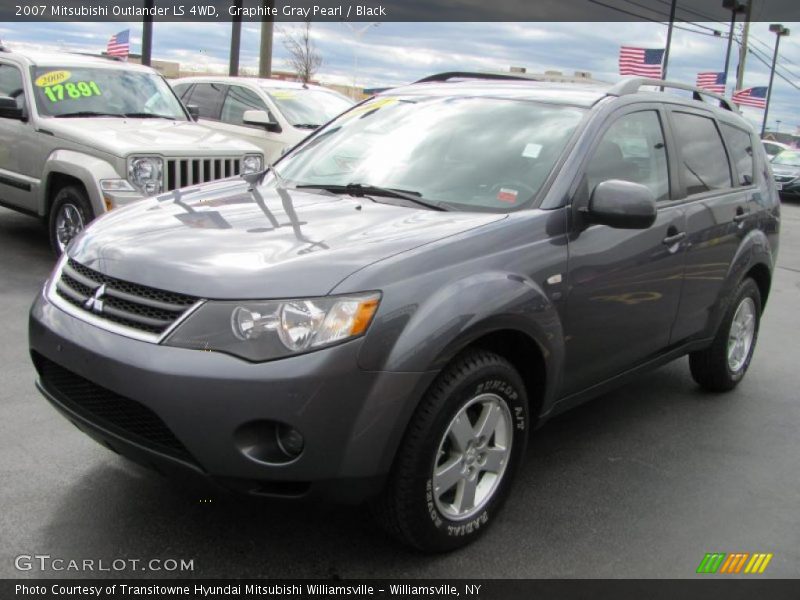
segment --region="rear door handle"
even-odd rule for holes
[[[671,246],[683,240],[687,236],[685,231],[670,235],[666,237],[661,242],[666,245]]]

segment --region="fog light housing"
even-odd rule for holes
[[[276,430],[276,441],[280,450],[289,458],[293,459],[300,455],[304,447],[304,438],[299,431],[285,424],[279,424]]]

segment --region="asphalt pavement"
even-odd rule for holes
[[[800,320],[800,205],[784,204],[780,255],[755,357],[745,380],[732,394],[704,394],[692,381],[684,358],[556,419],[534,434],[525,465],[504,511],[480,542],[448,556],[426,556],[401,548],[373,527],[364,509],[253,500],[187,488],[128,463],[79,432],[37,393],[27,347],[27,311],[53,264],[44,227],[34,219],[0,209],[0,540],[0,577],[110,576],[279,577],[460,577],[493,578],[618,577],[691,578],[706,552],[765,552],[775,554],[763,577],[800,577]],[[16,570],[15,556],[37,554],[66,559],[102,561],[107,568],[116,559],[192,559],[195,571],[185,573],[143,571],[95,572]]]

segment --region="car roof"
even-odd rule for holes
[[[615,84],[596,82],[556,82],[511,78],[504,74],[498,76],[490,73],[483,77],[479,74],[444,73],[440,76],[433,76],[425,80],[379,93],[378,98],[402,95],[471,96],[518,99],[589,108],[603,101],[620,100],[627,102],[660,102],[707,110],[719,118],[730,120],[748,129],[752,128],[728,99],[680,83],[640,78],[624,78]],[[700,92],[701,97],[708,97],[711,101],[681,96],[670,92],[674,90]],[[658,91],[659,84],[664,84],[668,91]]]
[[[473,80],[469,79],[456,81],[419,83],[398,87],[382,92],[377,96],[416,95],[455,96],[478,96],[533,100],[562,104],[588,107],[605,97],[610,86],[601,84],[577,83],[558,83],[538,81],[500,80]]]
[[[318,85],[312,84],[304,84],[299,82],[268,78],[245,77],[223,76],[206,75],[204,76],[194,76],[178,78],[171,80],[172,84],[189,83],[212,82],[228,84],[245,84],[254,85],[263,88],[288,89],[319,89],[327,91],[333,91]]]
[[[89,67],[128,70],[135,70],[151,73],[155,70],[145,66],[104,57],[66,52],[26,52],[10,51],[2,53],[0,57],[14,59],[18,62],[24,62],[31,66],[47,67],[82,66]]]

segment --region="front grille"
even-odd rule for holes
[[[191,454],[154,412],[142,404],[100,386],[34,352],[33,359],[39,375],[42,386],[60,402],[71,410],[90,421],[128,440],[189,462],[197,464]]]
[[[164,332],[192,306],[199,300],[195,297],[166,291],[121,280],[107,276],[69,259],[64,265],[59,279],[56,285],[56,292],[60,297],[82,311],[95,316],[136,330],[158,335]],[[102,285],[102,293],[98,294]]]
[[[176,189],[234,176],[239,175],[241,166],[240,159],[236,158],[192,158],[190,159],[167,159],[165,174],[165,191],[171,191]]]

